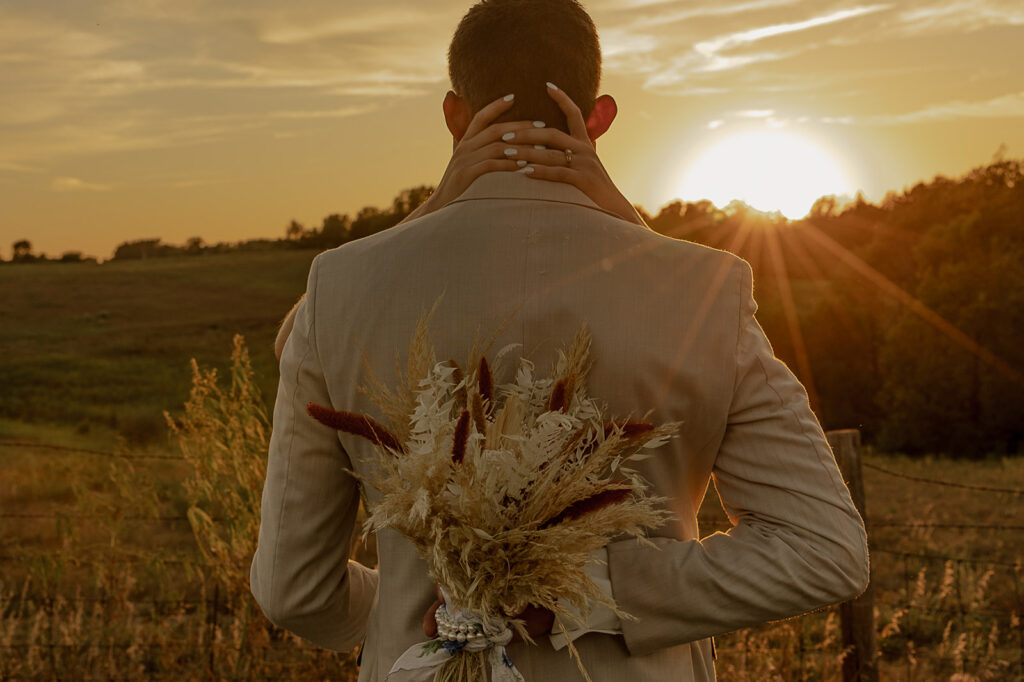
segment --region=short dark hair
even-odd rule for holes
[[[586,118],[592,111],[600,83],[601,55],[597,32],[592,20],[577,0],[481,0],[466,12],[455,32],[448,53],[449,76],[455,93],[467,101],[474,113],[496,99],[511,93],[516,95],[515,105],[498,120],[543,120],[550,126],[567,129],[565,116],[546,92],[546,82],[552,82],[565,91],[577,104]]]

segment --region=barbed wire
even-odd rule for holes
[[[950,615],[958,615],[965,616],[976,614],[995,616],[1012,616],[1021,612],[1017,609],[999,609],[975,607],[969,608],[944,608],[913,604],[912,602],[898,602],[876,599],[875,606],[886,606],[901,610],[929,613],[945,616]]]
[[[26,441],[0,440],[0,447],[5,447],[29,449],[42,449],[58,452],[79,453],[131,460],[140,460],[151,459],[162,460],[185,461],[185,458],[179,455],[146,454],[128,455],[119,453],[67,446]]]
[[[960,530],[965,529],[978,530],[982,529],[1001,530],[1024,531],[1024,525],[977,524],[959,524],[916,522],[900,522],[878,521],[868,518],[867,523],[872,528],[892,527],[909,528],[937,528],[956,529]]]
[[[201,561],[201,557],[197,555],[193,557],[162,557],[120,556],[108,557],[101,559],[91,559],[75,557],[55,557],[43,554],[0,555],[0,561],[5,563],[60,559],[68,564],[75,565],[90,566],[116,564],[127,564],[160,563],[174,565],[194,563]]]
[[[1024,489],[1016,489],[974,485],[921,477],[897,472],[862,460],[861,465],[888,475],[913,481],[937,485],[989,492],[996,492],[1020,495],[1024,495]]]
[[[893,555],[926,559],[940,561],[950,561],[986,565],[1007,567],[1020,569],[1023,563],[1019,560],[1015,562],[1004,562],[970,558],[968,557],[957,557],[941,555],[925,554],[901,551],[878,547],[872,547],[870,551]]]
[[[161,599],[143,598],[121,599],[109,597],[68,597],[61,595],[20,595],[7,602],[11,604],[18,604],[31,603],[37,605],[49,606],[51,611],[53,605],[59,602],[70,604],[143,604],[161,606],[196,606],[201,605],[221,607],[226,606],[223,600],[216,601],[211,598],[203,599],[188,598],[174,599]]]
[[[0,518],[43,520],[104,520],[150,522],[188,522],[189,518],[183,515],[177,516],[118,516],[116,514],[104,515],[72,514],[53,513],[49,514],[0,513]],[[986,524],[957,524],[937,522],[906,522],[869,519],[866,521],[871,528],[931,528],[965,530],[991,530],[1024,531],[1024,525]],[[698,519],[699,526],[732,527],[731,523],[726,520],[706,519]]]
[[[72,514],[64,514],[58,513],[44,514],[2,513],[0,518],[28,519],[39,520],[103,520],[126,521],[171,522],[186,522],[190,519],[186,516],[117,516],[116,514],[102,515]]]

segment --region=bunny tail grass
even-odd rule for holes
[[[404,447],[384,426],[367,416],[350,412],[340,411],[311,402],[307,406],[307,413],[322,424],[339,431],[362,437],[390,450],[397,452],[404,452]]]

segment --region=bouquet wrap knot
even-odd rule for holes
[[[504,649],[513,637],[513,632],[503,618],[474,614],[462,609],[451,607],[446,591],[442,588],[445,601],[438,609],[435,616],[438,627],[438,638],[413,645],[397,660],[385,679],[394,682],[425,682],[434,678],[437,669],[461,652],[485,652],[492,682],[524,682],[524,678],[516,668]]]

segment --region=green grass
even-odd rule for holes
[[[163,409],[178,410],[186,399],[191,379],[189,360],[194,357],[203,365],[225,367],[234,333],[245,335],[264,394],[271,403],[276,392],[276,365],[271,348],[278,323],[305,288],[306,275],[315,251],[274,251],[90,264],[55,264],[0,267],[0,365],[0,417],[27,422],[73,425],[82,433],[97,429],[115,430],[135,442],[157,441],[165,436]]]

